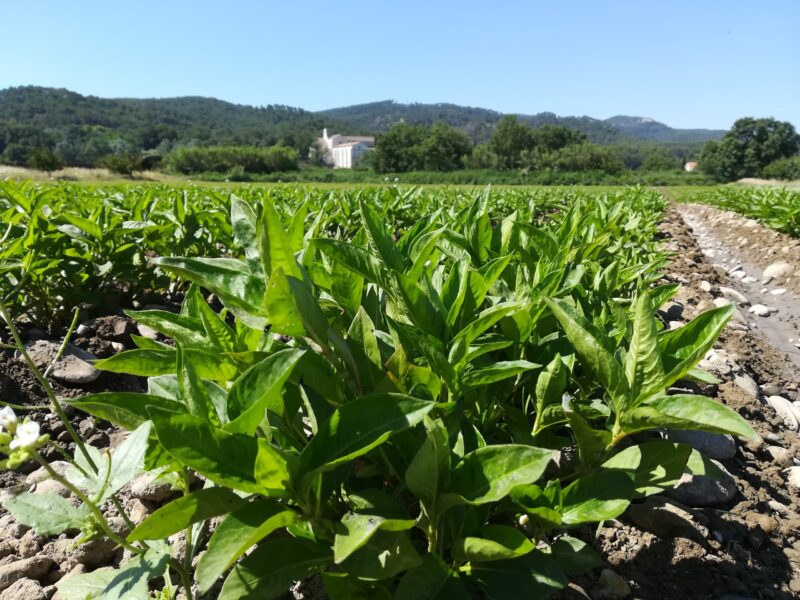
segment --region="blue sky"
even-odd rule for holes
[[[619,114],[649,116],[676,127],[728,128],[740,116],[770,116],[800,124],[800,1],[680,0],[578,0],[462,2],[407,0],[403,2],[330,0],[305,2],[173,0],[127,2],[2,0],[3,47],[0,59],[0,88],[30,84],[60,87],[103,97],[211,96],[243,104],[284,104],[313,110],[379,100],[445,102],[523,113],[551,112],[604,118]]]

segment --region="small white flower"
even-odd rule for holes
[[[10,449],[13,450],[19,448],[30,448],[35,446],[40,435],[40,428],[39,424],[33,421],[27,421],[16,428],[16,437],[10,442]]]
[[[0,428],[7,429],[17,423],[17,418],[15,413],[11,407],[5,405],[0,411]]]

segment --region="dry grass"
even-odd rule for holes
[[[774,187],[792,189],[800,189],[800,181],[787,181],[771,179],[745,178],[737,181],[736,183],[744,185],[759,187]]]
[[[102,168],[91,168],[69,167],[49,173],[23,167],[0,165],[0,179],[12,179],[18,181],[26,180],[43,181],[117,182],[124,181],[151,181],[156,182],[160,181],[167,182],[177,179],[156,171],[136,172],[132,178],[126,178]]]

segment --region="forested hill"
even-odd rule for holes
[[[497,111],[446,104],[404,104],[388,101],[340,108],[313,113],[299,108],[276,105],[255,107],[235,104],[211,98],[191,97],[156,99],[107,99],[83,95],[63,89],[28,86],[0,90],[0,163],[25,164],[34,148],[48,148],[55,151],[67,165],[94,165],[104,156],[129,151],[137,152],[153,150],[162,155],[181,145],[215,146],[268,146],[281,142],[295,148],[303,155],[325,126],[331,131],[353,134],[375,134],[387,131],[395,123],[429,124],[443,122],[464,130],[474,144],[487,142],[503,115]],[[683,144],[721,138],[723,131],[674,129],[652,120],[635,117],[615,117],[604,121],[587,117],[560,117],[552,113],[542,113],[535,115],[518,115],[520,122],[535,127],[550,124],[563,126],[586,133],[590,141],[602,144],[628,144],[675,142]]]
[[[298,108],[272,105],[260,107],[238,105],[211,98],[197,97],[184,97],[160,99],[106,99],[82,95],[63,89],[28,86],[0,90],[0,144],[13,142],[16,137],[38,135],[57,139],[56,143],[69,144],[71,140],[83,140],[88,136],[113,133],[133,146],[146,150],[155,148],[164,142],[195,143],[206,145],[271,145],[281,141],[298,149],[307,147],[329,121],[323,117]]]
[[[360,131],[385,131],[398,122],[414,124],[428,124],[443,122],[465,130],[475,142],[484,142],[489,138],[494,127],[504,114],[492,110],[447,104],[398,103],[393,101],[377,102],[338,108],[322,111],[317,114],[346,123]],[[632,138],[657,142],[698,142],[721,139],[725,130],[687,129],[675,129],[649,118],[620,116],[604,120],[583,116],[579,117],[568,116],[561,117],[549,112],[533,115],[517,115],[519,121],[533,127],[548,125],[559,125],[583,132],[595,143],[610,144]]]

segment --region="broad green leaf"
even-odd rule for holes
[[[408,534],[404,532],[378,531],[368,539],[362,547],[351,554],[342,562],[340,567],[342,571],[357,577],[372,581],[390,578],[402,572],[415,567],[422,563],[419,555],[411,542]]]
[[[291,244],[291,239],[284,227],[279,216],[270,199],[266,199],[262,204],[262,217],[259,224],[258,241],[260,249],[263,272],[267,277],[271,277],[279,269],[287,275],[298,279],[302,279],[300,268],[294,255]]]
[[[467,573],[481,588],[488,598],[502,600],[518,597],[522,589],[529,598],[544,598],[566,586],[568,581],[552,558],[536,549],[524,556],[513,559],[476,563],[469,566]]]
[[[563,535],[556,540],[549,548],[550,554],[555,560],[563,572],[570,576],[578,576],[592,569],[604,566],[604,561],[594,549],[581,540],[568,535]]]
[[[236,336],[234,331],[228,325],[221,316],[214,311],[202,297],[197,287],[195,287],[196,303],[198,307],[199,317],[206,335],[211,342],[219,349],[224,352],[233,352],[235,349]]]
[[[345,515],[337,525],[333,548],[334,554],[334,562],[338,564],[345,560],[356,551],[363,547],[379,530],[398,531],[409,529],[414,526],[414,519],[388,519],[382,515],[356,512],[352,512]]]
[[[655,393],[663,392],[663,385],[664,373],[659,352],[656,321],[653,312],[650,297],[646,290],[641,290],[634,305],[633,318],[633,331],[625,361],[625,374],[627,378],[630,392],[630,402],[636,404]]]
[[[447,600],[467,597],[467,592],[458,574],[451,569],[437,556],[430,554],[425,554],[422,559],[422,564],[404,573],[401,579],[393,600]]]
[[[34,529],[39,535],[56,535],[65,531],[79,529],[84,525],[90,514],[88,507],[84,506],[75,507],[66,499],[56,494],[49,493],[37,494],[26,492],[22,492],[14,496],[9,496],[2,501],[2,506],[19,522]]]
[[[94,363],[95,367],[100,370],[148,377],[175,373],[176,355],[176,350],[133,349],[125,351]],[[238,370],[235,364],[223,355],[194,348],[185,348],[186,358],[191,361],[199,377],[212,380],[230,380],[236,377]]]
[[[425,504],[428,511],[428,516],[431,520],[435,518],[437,499],[442,492],[446,491],[450,481],[451,461],[450,456],[451,452],[447,430],[440,418],[434,421],[426,417],[425,426],[427,435],[425,440],[411,462],[405,474],[405,482],[411,492]]]
[[[332,563],[331,551],[325,546],[297,538],[282,538],[268,541],[262,544],[251,554],[236,565],[226,579],[219,596],[219,600],[233,600],[258,598],[260,600],[269,600],[283,596],[293,583],[323,570]]]
[[[319,432],[304,449],[299,458],[301,471],[308,480],[313,472],[328,471],[365,453],[387,440],[393,433],[413,426],[420,422],[426,414],[434,408],[435,403],[400,394],[386,393],[362,397],[348,403],[337,409],[329,419],[319,426]]]
[[[562,495],[563,506],[562,521],[565,525],[575,525],[588,522],[597,522],[617,517],[624,512],[634,495],[634,485],[633,478],[625,472],[614,470],[604,470],[592,473],[576,480],[564,489]]]
[[[125,440],[113,451],[111,459],[111,470],[107,485],[101,500],[105,500],[123,487],[143,471],[145,457],[148,447],[148,443],[152,430],[151,422],[145,422],[128,434]]]
[[[401,254],[397,251],[391,238],[386,232],[384,222],[375,212],[363,199],[359,199],[359,206],[365,228],[369,239],[388,268],[403,274],[405,270],[404,260]]]
[[[684,473],[691,451],[689,446],[666,441],[654,441],[644,443],[626,448],[603,463],[602,468],[622,471],[628,473],[634,480],[636,495],[634,497],[651,495],[673,487]]]
[[[705,355],[715,342],[729,320],[736,310],[736,306],[731,304],[703,312],[685,325],[676,329],[665,332],[660,336],[658,344],[666,374],[663,387],[666,388],[686,375]]]
[[[278,268],[271,276],[267,289],[265,301],[270,323],[275,332],[294,337],[308,336],[321,345],[328,345],[328,322],[317,301],[309,290],[307,282],[286,275],[282,269]]]
[[[66,469],[64,475],[69,482],[87,493],[91,497],[97,497],[98,493],[105,487],[109,476],[109,470],[111,466],[111,458],[109,452],[103,452],[88,444],[83,447],[91,460],[91,465],[83,451],[76,449],[74,456],[74,464],[70,464]]]
[[[375,334],[375,325],[363,307],[359,306],[355,316],[348,329],[347,336],[347,343],[356,366],[362,385],[373,385],[383,374],[384,368],[377,338]]]
[[[544,407],[551,404],[561,404],[562,395],[567,383],[568,370],[566,368],[560,355],[557,354],[538,377],[535,392],[537,400],[537,410],[543,410]]]
[[[535,482],[542,474],[555,453],[550,450],[521,445],[505,445],[498,444],[483,447],[466,454],[454,470],[450,489],[453,494],[447,494],[447,504],[451,506],[460,502],[451,495],[456,495],[461,501],[475,505],[498,501],[506,496],[515,486]]]
[[[495,305],[482,311],[479,315],[456,335],[454,342],[462,338],[468,347],[477,337],[486,331],[501,319],[510,314],[525,307],[522,303],[516,302],[503,302]]]
[[[219,419],[210,400],[205,386],[198,376],[194,367],[180,343],[176,343],[176,365],[178,388],[180,397],[188,409],[189,413],[202,419],[219,425]]]
[[[230,215],[231,225],[235,241],[240,246],[245,250],[245,255],[249,261],[258,260],[259,252],[257,241],[258,236],[257,231],[257,217],[250,205],[235,195],[231,193],[231,210]]]
[[[604,458],[613,441],[611,433],[604,429],[596,429],[591,426],[584,416],[579,413],[569,398],[565,396],[562,402],[562,408],[578,446],[579,455],[582,463],[587,466],[594,466]]]
[[[678,394],[657,398],[634,410],[623,415],[623,429],[630,433],[647,429],[665,427],[700,430],[724,434],[728,433],[750,439],[757,439],[758,435],[740,415],[730,408],[711,398],[688,394]]]
[[[512,500],[526,512],[532,519],[534,528],[544,531],[560,526],[562,520],[561,513],[562,502],[561,497],[562,492],[560,482],[554,479],[543,488],[533,484],[520,485],[513,488],[510,493]]]
[[[391,276],[388,272],[386,266],[375,256],[367,250],[339,240],[327,239],[314,239],[312,245],[333,259],[334,263],[342,265],[361,276],[369,282],[377,284],[386,289],[391,289],[393,285]]]
[[[385,586],[378,582],[368,582],[346,574],[333,571],[328,571],[322,574],[322,578],[324,589],[327,594],[328,600],[392,600],[392,595]]]
[[[150,310],[136,311],[128,310],[124,312],[139,323],[148,326],[181,344],[188,347],[197,347],[204,348],[208,346],[209,340],[206,335],[202,322],[198,319],[188,317],[162,310]]]
[[[245,263],[231,259],[219,258],[196,258],[162,257],[153,261],[163,269],[176,274],[211,291],[219,297],[224,304],[251,327],[262,330],[266,324],[266,312],[263,305],[266,288],[264,277],[253,275]]]
[[[128,537],[131,542],[146,540],[153,540],[164,539],[194,524],[216,516],[226,514],[242,506],[246,501],[227,488],[212,487],[197,491],[174,500],[152,513],[134,529]]]
[[[142,555],[131,558],[118,569],[104,568],[88,573],[63,578],[56,584],[59,594],[62,598],[89,600],[145,600],[149,599],[148,580],[164,575],[171,556],[160,546],[149,549]]]
[[[181,404],[157,395],[126,392],[103,392],[84,396],[77,400],[69,400],[68,403],[78,409],[111,422],[125,429],[134,430],[149,419],[148,408],[155,407],[177,413],[185,411],[185,407]]]
[[[527,554],[535,548],[533,542],[517,529],[504,525],[488,525],[480,529],[480,537],[468,537],[456,540],[453,543],[451,551],[454,559],[463,562],[470,562],[475,563],[515,558]]]
[[[280,416],[284,414],[282,395],[284,385],[305,351],[301,349],[288,349],[276,352],[253,366],[236,379],[228,392],[228,416],[231,420],[224,428],[233,433],[253,434],[269,409]]]
[[[428,334],[434,336],[442,336],[444,329],[444,316],[437,305],[429,295],[429,290],[420,286],[413,278],[398,272],[395,276],[398,289],[404,305],[412,324]]]
[[[615,402],[619,403],[627,391],[626,381],[623,370],[615,358],[598,339],[590,323],[572,307],[564,302],[545,298],[546,303],[560,323],[567,337],[574,348],[582,364],[593,374],[598,378],[600,384],[615,398]]]
[[[678,282],[671,284],[665,284],[655,287],[650,290],[650,294],[653,307],[661,307],[675,296],[681,286]]]
[[[150,406],[149,413],[152,420],[160,443],[169,454],[217,484],[248,492],[258,493],[262,490],[255,480],[254,473],[258,449],[256,438],[248,435],[229,433],[198,418],[187,414],[173,414]]]
[[[298,516],[296,512],[273,500],[263,499],[245,504],[229,514],[214,531],[208,543],[206,552],[202,554],[197,566],[196,579],[200,591],[204,593],[213,586],[216,581],[241,556],[251,547],[274,531],[297,522]]]
[[[290,474],[287,458],[265,439],[259,437],[257,440],[258,446],[258,450],[254,472],[256,481],[269,495],[278,496],[283,496],[287,485],[290,480]]]
[[[516,360],[512,361],[499,361],[477,369],[470,371],[463,376],[463,384],[466,389],[472,389],[490,384],[516,376],[526,371],[534,369],[540,366],[534,363],[523,360]]]

